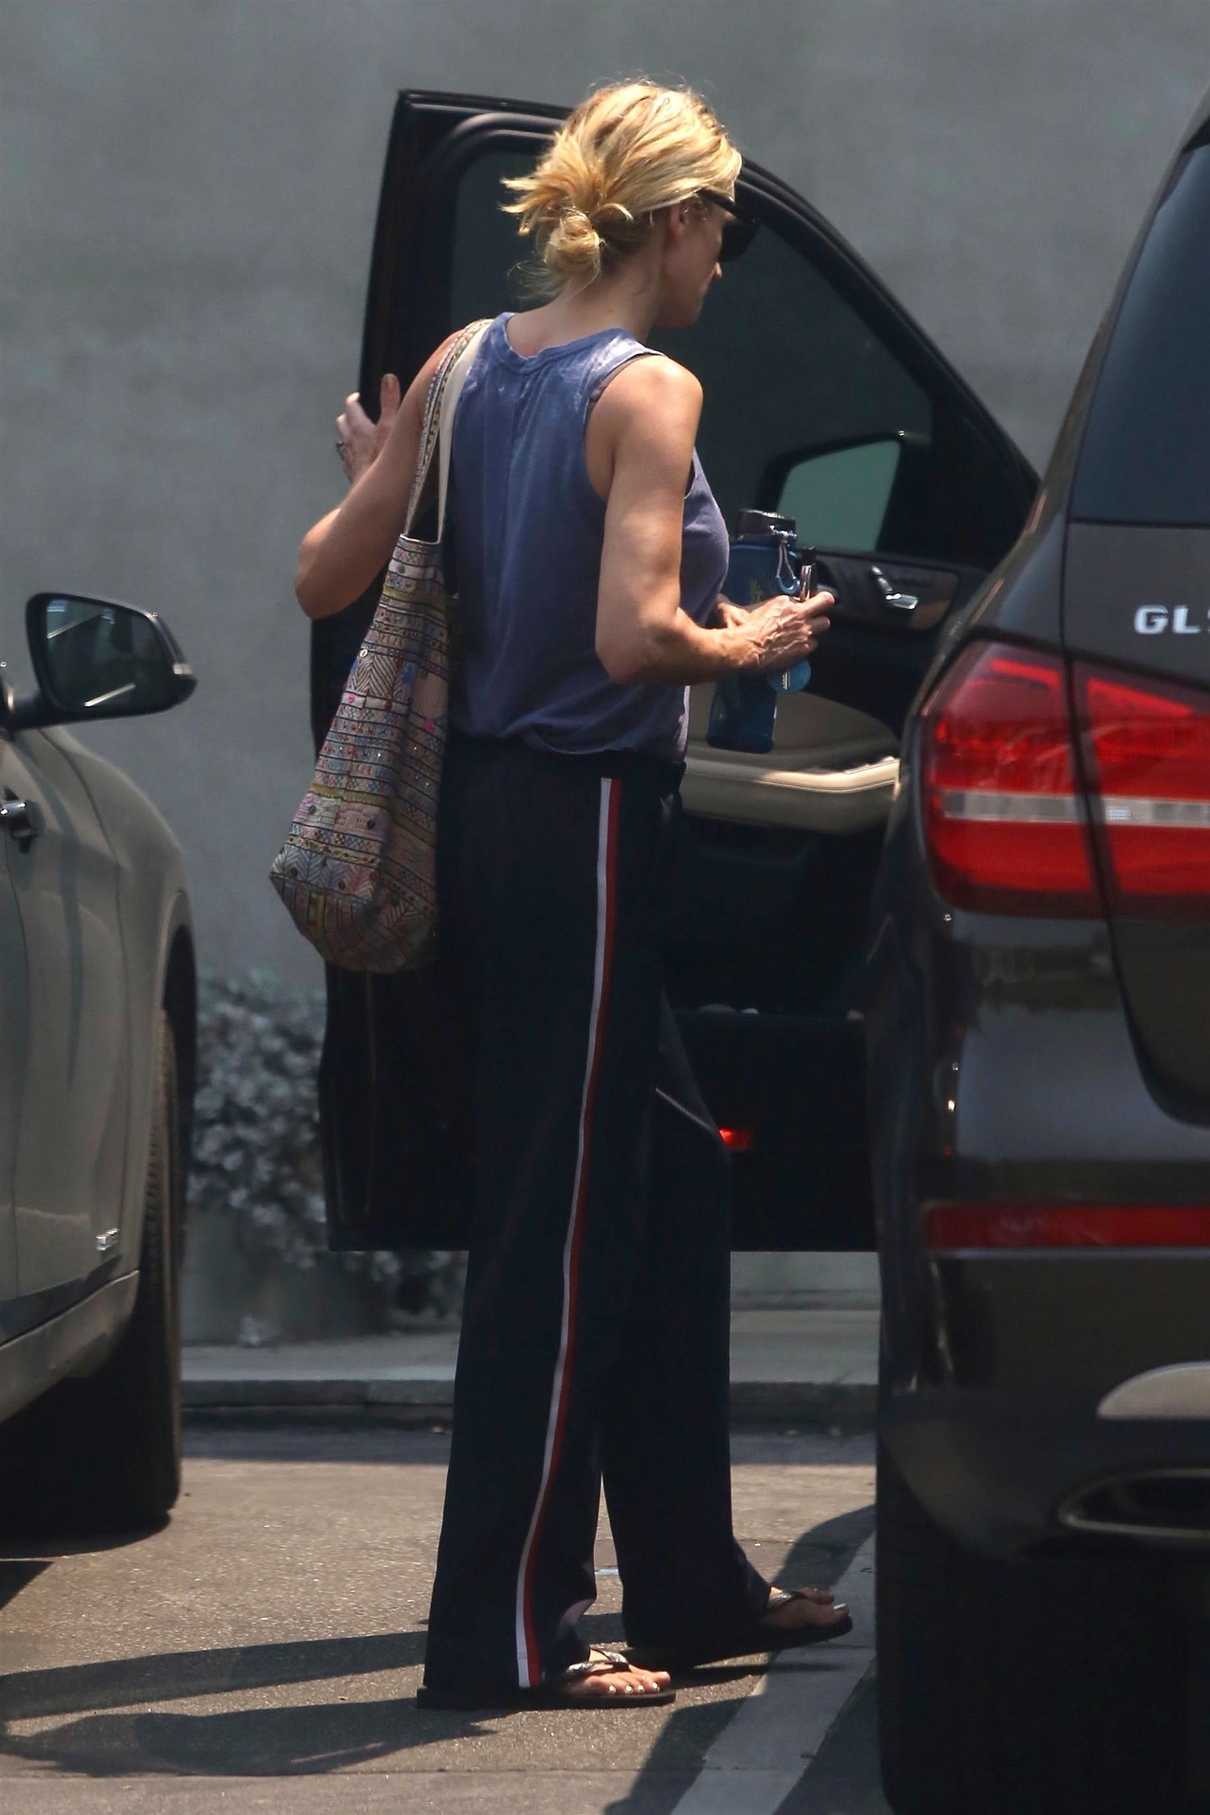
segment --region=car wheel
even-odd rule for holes
[[[180,1281],[183,1241],[183,1151],[174,1030],[166,1013],[160,1012],[156,1085],[146,1171],[145,1202],[138,1291],[131,1317],[114,1350],[95,1375],[61,1383],[14,1422],[15,1457],[7,1441],[8,1461],[20,1461],[19,1505],[8,1508],[28,1530],[35,1520],[39,1530],[124,1529],[152,1523],[166,1515],[179,1496],[181,1465]]]
[[[1145,1808],[1176,1815],[1207,1806],[1187,1789],[1188,1708],[1187,1624],[1177,1610],[1167,1560],[1138,1553],[1120,1557],[1053,1557],[1006,1562],[977,1555],[954,1543],[929,1516],[882,1444],[878,1456],[877,1636],[881,1764],[886,1797],[898,1815],[1077,1815],[1136,1815]]]

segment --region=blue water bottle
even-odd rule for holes
[[[724,587],[725,596],[734,603],[748,608],[782,592],[788,594],[798,593],[804,567],[809,575],[814,551],[799,552],[795,547],[796,523],[792,517],[748,509],[740,514]],[[706,740],[715,747],[766,754],[772,747],[778,693],[805,689],[812,673],[808,662],[800,661],[784,672],[736,673],[716,683]]]

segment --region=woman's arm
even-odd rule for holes
[[[380,448],[356,475],[345,500],[310,528],[300,544],[295,583],[296,597],[307,616],[315,620],[334,614],[356,601],[387,564],[404,524],[417,461],[425,400],[431,378],[454,337],[450,337],[426,362],[396,409]]]
[[[625,367],[607,387],[590,420],[596,455],[612,470],[608,491],[596,627],[596,652],[611,679],[624,684],[659,682],[685,684],[717,678],[740,669],[787,668],[807,654],[828,624],[824,614],[834,599],[821,592],[805,603],[779,597],[743,613],[729,612],[722,628],[700,628],[680,607],[680,589],[685,481],[691,467],[702,402],[701,386],[692,374],[667,359],[643,359]]]

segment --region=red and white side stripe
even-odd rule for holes
[[[613,778],[601,779],[597,869],[597,909],[593,991],[578,1134],[578,1146],[568,1226],[563,1255],[563,1290],[560,1345],[554,1373],[541,1480],[518,1569],[515,1626],[519,1686],[534,1687],[541,1679],[541,1662],[532,1602],[532,1569],[552,1482],[558,1466],[570,1396],[584,1204],[590,1168],[593,1118],[611,982],[616,905],[617,828],[621,798],[621,781]]]

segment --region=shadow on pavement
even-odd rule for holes
[[[275,1777],[334,1771],[397,1753],[430,1737],[408,1728],[409,1702],[374,1701],[366,1703],[319,1704],[306,1707],[248,1710],[199,1715],[150,1712],[121,1715],[91,1715],[21,1741],[7,1735],[0,1743],[0,1753],[78,1775],[128,1777],[159,1774],[196,1776]]]
[[[736,1710],[734,1698],[726,1701],[678,1702],[668,1716],[645,1762],[642,1773],[624,1802],[608,1804],[603,1815],[632,1815],[641,1806],[642,1815],[670,1815],[686,1789],[682,1774],[691,1755],[694,1769]],[[785,1587],[812,1584],[829,1588],[842,1576],[860,1546],[874,1529],[875,1510],[873,1504],[825,1521],[807,1530],[796,1540],[776,1578]],[[767,1667],[763,1661],[706,1666],[673,1680],[676,1685],[705,1687],[763,1673]],[[782,1668],[788,1660],[803,1660],[798,1666],[805,1674],[828,1667],[826,1647],[782,1654]]]
[[[29,1585],[50,1566],[49,1561],[23,1560],[18,1561],[10,1560],[0,1560],[0,1610],[8,1605],[23,1589]]]
[[[120,1549],[142,1542],[166,1529],[170,1521],[166,1516],[151,1523],[118,1531],[99,1531],[89,1528],[82,1513],[73,1523],[64,1522],[52,1530],[44,1510],[38,1528],[23,1527],[15,1517],[5,1523],[5,1515],[0,1512],[0,1570],[14,1563],[36,1560],[49,1563],[74,1555],[85,1555]]]
[[[115,1534],[48,1537],[44,1532],[28,1540],[16,1529],[9,1531],[0,1522],[0,1611],[4,1608],[55,1562],[69,1556],[95,1553],[122,1548],[143,1541],[167,1525],[165,1519],[152,1526]]]
[[[810,1584],[831,1587],[842,1574],[856,1552],[875,1530],[875,1506],[871,1504],[822,1522],[803,1534],[794,1544],[777,1576],[777,1584],[788,1588]]]
[[[89,1776],[152,1774],[268,1777],[331,1772],[414,1748],[461,1737],[489,1736],[499,1716],[424,1713],[408,1697],[357,1701],[342,1697],[307,1704],[194,1713],[148,1709],[147,1704],[276,1688],[307,1682],[349,1683],[349,1679],[417,1668],[423,1660],[425,1633],[416,1631],[157,1654],[138,1658],[13,1673],[0,1680],[0,1755]],[[640,1779],[644,1815],[672,1809],[715,1739],[736,1710],[736,1698],[681,1701],[660,1724]],[[812,1579],[826,1586],[840,1576],[872,1525],[872,1509],[862,1509],[804,1532],[791,1552],[782,1578],[798,1580],[798,1559],[812,1561]],[[16,1595],[48,1565],[40,1558],[0,1561],[0,1604]],[[687,1680],[702,1687],[740,1682],[763,1669],[760,1663],[736,1661],[699,1670]],[[45,1722],[75,1716],[18,1736],[11,1724]],[[602,1715],[589,1711],[559,1717],[574,1723],[598,1721]],[[593,1625],[613,1626],[617,1615],[590,1616]]]
[[[87,1776],[179,1775],[229,1777],[275,1777],[334,1772],[432,1743],[490,1735],[501,1716],[417,1711],[411,1697],[362,1701],[344,1699],[293,1706],[183,1714],[128,1706],[329,1679],[342,1679],[417,1666],[423,1657],[424,1633],[418,1632],[171,1654],[10,1675],[0,1686],[0,1755]],[[50,1719],[88,1711],[43,1731],[18,1736],[7,1729],[10,1723]],[[681,1791],[693,1773],[697,1752],[686,1758],[687,1732],[677,1747]],[[695,1712],[718,1726],[734,1704],[712,1704]],[[749,1667],[708,1673],[713,1681],[744,1677]],[[600,1721],[599,1712],[561,1715],[572,1723]]]
[[[153,1655],[127,1660],[11,1674],[0,1683],[0,1754],[93,1775],[167,1773],[259,1776],[328,1771],[375,1758],[435,1737],[417,1726],[411,1700],[335,1701],[296,1706],[191,1714],[129,1709],[129,1705],[225,1694],[303,1682],[349,1678],[418,1666],[423,1656],[424,1634],[413,1632]],[[7,1725],[82,1712],[82,1718],[18,1738]]]

